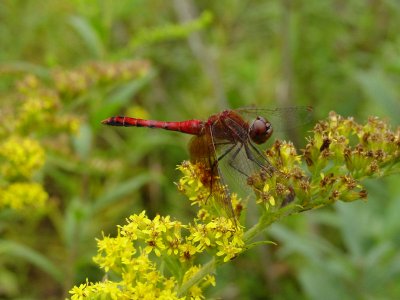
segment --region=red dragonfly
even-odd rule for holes
[[[288,108],[267,109],[249,108],[243,108],[232,110],[225,110],[209,117],[207,121],[197,120],[189,120],[178,122],[169,122],[141,119],[122,116],[111,117],[102,121],[103,124],[114,126],[159,128],[194,135],[189,145],[190,159],[192,163],[201,163],[210,174],[209,186],[211,195],[222,205],[230,217],[235,217],[231,201],[230,192],[226,184],[226,177],[221,170],[223,169],[227,175],[236,178],[232,173],[236,173],[241,178],[246,179],[253,174],[262,170],[267,174],[271,176],[276,170],[262,151],[257,148],[256,144],[263,144],[270,138],[273,132],[294,127],[303,122],[311,116],[312,107],[290,107]]]

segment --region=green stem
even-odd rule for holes
[[[243,239],[245,243],[249,242],[251,240],[256,236],[263,231],[270,225],[282,216],[282,213],[270,212],[272,213],[268,213],[261,218],[260,221],[244,233]]]
[[[243,239],[245,243],[249,241],[257,235],[263,230],[266,228],[266,227],[262,221],[261,219],[260,221],[244,233],[243,238]]]
[[[178,291],[178,297],[183,297],[181,296],[186,295],[189,289],[196,284],[201,280],[207,275],[214,271],[217,262],[215,258],[212,258],[209,262],[204,265],[198,272],[181,286]],[[244,233],[243,239],[246,244],[248,242],[270,225],[282,216],[282,212],[278,213],[276,212],[272,212],[267,214],[262,217],[258,223]]]
[[[178,291],[178,297],[183,297],[181,296],[186,295],[189,289],[196,284],[207,275],[214,271],[216,262],[214,257],[207,263],[192,277],[182,285]]]

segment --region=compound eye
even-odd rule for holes
[[[262,144],[268,140],[272,134],[273,133],[273,129],[271,123],[267,121],[262,117],[257,117],[250,128],[249,134],[252,141],[257,144]]]

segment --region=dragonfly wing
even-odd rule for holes
[[[293,107],[289,107],[270,109],[250,107],[245,107],[233,110],[237,112],[247,120],[251,123],[257,116],[261,116],[273,124],[274,131],[284,131],[290,129],[296,128],[311,122],[313,110],[311,106],[295,106]]]
[[[222,207],[229,217],[235,218],[235,217],[231,201],[231,196],[218,162],[216,147],[214,144],[212,136],[212,132],[210,128],[206,128],[206,133],[200,136],[193,137],[190,143],[189,149],[192,163],[199,163],[203,165],[208,173],[210,173],[205,176],[209,176],[208,180],[202,183],[206,185],[210,188],[210,193],[218,203]]]

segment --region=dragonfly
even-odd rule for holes
[[[312,107],[308,106],[298,106],[285,108],[265,109],[252,107],[226,110],[210,116],[206,121],[195,119],[175,122],[148,120],[124,116],[109,117],[101,122],[106,125],[130,127],[141,127],[156,128],[188,134],[193,136],[189,143],[190,161],[195,164],[200,163],[208,172],[209,178],[208,182],[210,193],[224,209],[229,216],[235,218],[231,200],[231,192],[226,183],[226,178],[238,178],[242,182],[260,170],[269,176],[278,171],[270,162],[263,151],[257,146],[266,143],[276,131],[293,128],[310,119]]]

